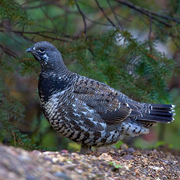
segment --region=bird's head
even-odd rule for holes
[[[55,46],[54,46],[50,43],[46,41],[43,41],[35,43],[32,47],[29,48],[25,51],[31,53],[35,58],[41,65],[48,65],[49,63],[53,63],[57,58],[57,57],[60,53],[56,48]]]
[[[55,71],[57,72],[61,71],[65,71],[63,70],[67,68],[66,67],[63,62],[63,60],[61,54],[57,49],[57,48],[50,43],[46,41],[41,41],[36,43],[31,47],[26,50],[26,52],[28,52],[32,54],[35,58],[41,65],[42,72],[43,71]]]

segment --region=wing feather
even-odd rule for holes
[[[102,119],[108,123],[118,123],[124,120],[130,116],[130,115],[134,110],[134,114],[139,115],[138,111],[137,111],[139,107],[136,106],[132,103],[128,104],[122,97],[121,99],[122,95],[124,97],[125,95],[104,84],[89,78],[81,76],[80,75],[74,86],[74,93],[76,97],[80,100],[84,102],[90,107],[94,109],[100,115]]]

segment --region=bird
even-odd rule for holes
[[[46,41],[41,41],[36,43],[31,47],[26,50],[26,52],[31,53],[40,64],[41,70],[39,75],[38,90],[42,111],[49,123],[57,132],[75,142],[81,144],[81,148],[80,153],[85,154],[91,151],[91,147],[98,147],[111,145],[123,139],[125,135],[133,137],[149,133],[149,127],[157,123],[171,123],[174,119],[174,112],[175,105],[167,104],[153,104],[143,103],[136,101],[119,91],[114,89],[106,84],[90,78],[71,72],[64,63],[62,56],[58,49],[53,45]]]

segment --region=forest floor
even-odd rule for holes
[[[143,179],[149,180],[154,179],[158,180],[165,179],[180,179],[180,153],[177,151],[164,152],[160,150],[136,150],[132,148],[121,150],[117,150],[111,149],[106,152],[97,152],[87,155],[81,155],[77,153],[70,153],[65,150],[58,152],[45,151],[45,152],[35,150],[33,151],[27,151],[20,148],[17,148],[0,144],[0,180],[7,180],[11,179],[16,180],[16,179],[21,180],[27,179],[28,180],[55,180],[57,179],[68,180],[125,180]]]

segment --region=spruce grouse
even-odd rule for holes
[[[174,105],[141,103],[131,99],[127,96],[103,83],[97,81],[93,79],[79,75],[68,70],[64,63],[60,52],[50,43],[45,41],[34,43],[34,45],[25,51],[30,52],[41,65],[41,69],[38,88],[42,110],[45,116],[54,129],[64,136],[76,142],[81,144],[81,153],[86,153],[92,146],[96,146],[96,147],[109,145],[117,142],[122,139],[123,139],[124,135],[135,136],[149,133],[149,127],[158,122],[163,123],[169,123],[174,120]]]

